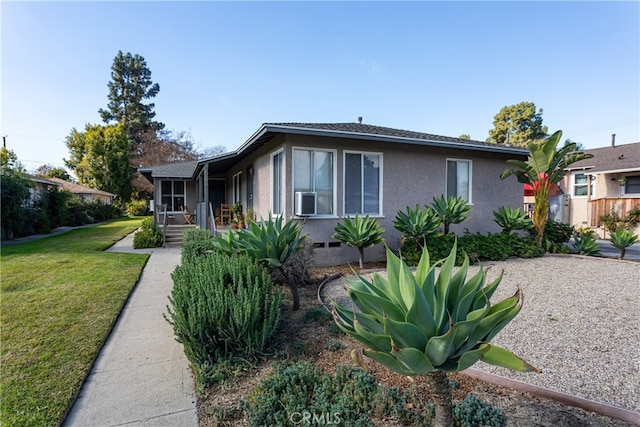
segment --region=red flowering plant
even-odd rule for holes
[[[526,147],[529,152],[527,161],[512,159],[506,161],[513,166],[502,173],[501,180],[515,174],[518,182],[530,185],[533,189],[533,194],[535,203],[533,221],[537,242],[541,245],[548,216],[549,206],[549,192],[551,185],[559,183],[563,178],[566,167],[575,162],[593,157],[593,156],[576,150],[576,143],[567,143],[560,149],[556,149],[562,135],[560,129],[542,142],[529,142]]]

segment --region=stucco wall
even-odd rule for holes
[[[228,179],[239,170],[245,170],[248,164],[254,164],[254,207],[257,217],[266,217],[271,207],[271,154],[284,147],[285,157],[285,174],[288,178],[285,183],[285,218],[291,218],[293,213],[292,158],[293,147],[311,147],[336,150],[335,160],[336,174],[335,188],[337,197],[336,216],[330,218],[312,217],[300,219],[304,232],[315,243],[321,246],[315,249],[316,265],[329,265],[350,262],[357,262],[358,250],[338,243],[331,236],[343,213],[343,158],[345,150],[367,151],[383,153],[382,185],[383,197],[383,215],[377,219],[385,231],[384,237],[387,244],[394,249],[398,248],[401,235],[392,225],[398,211],[410,206],[430,204],[434,196],[439,196],[445,192],[446,158],[472,160],[472,204],[471,219],[459,225],[452,225],[451,231],[462,235],[467,228],[470,232],[496,232],[500,230],[493,220],[493,211],[501,206],[522,207],[522,186],[512,177],[503,181],[498,178],[508,165],[504,162],[513,155],[455,150],[404,144],[392,145],[369,141],[296,135],[276,138],[229,172]],[[366,261],[384,260],[384,247],[379,245],[365,250]],[[246,197],[246,185],[242,193]]]

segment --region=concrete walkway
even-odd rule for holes
[[[198,425],[193,378],[181,345],[175,341],[172,328],[162,315],[167,311],[168,297],[173,285],[170,275],[180,260],[180,248],[133,250],[131,234],[113,246],[109,251],[152,253],[138,282],[112,330],[63,425],[68,426],[167,426],[186,427]]]

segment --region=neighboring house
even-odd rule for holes
[[[522,203],[522,185],[514,179],[500,180],[500,175],[508,166],[506,159],[526,160],[528,151],[520,148],[356,123],[317,124],[301,123],[268,123],[263,125],[236,151],[197,161],[142,168],[138,171],[154,184],[155,202],[167,206],[168,212],[180,221],[181,207],[196,215],[196,223],[204,228],[210,226],[212,217],[221,204],[241,202],[245,209],[252,209],[257,219],[273,214],[299,220],[304,232],[315,245],[316,265],[333,265],[357,260],[357,251],[333,239],[334,228],[342,217],[361,213],[377,218],[386,231],[383,238],[392,249],[399,248],[401,235],[392,225],[397,212],[416,205],[430,205],[434,197],[442,195],[464,197],[473,207],[470,220],[451,228],[460,235],[467,229],[472,232],[495,232],[500,230],[493,220],[493,211],[501,206],[519,207]],[[380,245],[366,252],[367,260],[384,260],[384,248]]]
[[[565,197],[563,216],[566,222],[577,227],[601,227],[600,216],[614,211],[623,218],[632,207],[640,207],[640,142],[617,146],[613,139],[611,146],[587,150],[583,150],[594,157],[570,165],[561,184]],[[601,228],[600,237],[606,237],[606,233]]]
[[[99,201],[105,204],[112,204],[117,195],[104,191],[95,189],[71,182],[58,178],[50,178],[50,180],[60,185],[62,189],[70,192],[74,194],[84,201]]]
[[[60,186],[59,182],[54,182],[53,180],[41,178],[29,175],[28,174],[27,178],[32,184],[29,190],[30,194],[28,203],[31,207],[37,201],[41,194],[47,191],[51,188]]]

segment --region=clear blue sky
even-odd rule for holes
[[[495,115],[502,107],[529,100],[544,110],[543,121],[551,132],[562,129],[564,136],[592,148],[609,145],[614,132],[618,144],[640,142],[640,2],[178,2],[0,2],[2,48],[0,133],[29,171],[44,163],[61,165],[68,152],[63,140],[74,127],[81,131],[87,123],[100,123],[99,108],[106,108],[110,67],[118,50],[144,56],[160,91],[155,101],[156,119],[165,123],[169,129],[189,131],[200,149],[221,145],[233,151],[265,122],[354,122],[362,115],[365,123],[449,136],[470,134],[473,139],[485,140]]]

